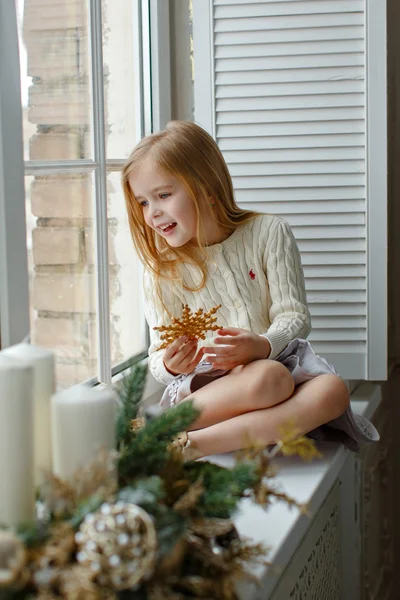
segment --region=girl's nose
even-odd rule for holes
[[[151,217],[156,217],[162,214],[162,213],[161,209],[153,204],[154,205],[150,205],[150,209],[149,212]]]

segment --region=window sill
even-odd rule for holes
[[[314,520],[336,483],[341,484],[345,477],[344,473],[350,473],[351,485],[354,485],[354,469],[355,455],[338,444],[325,442],[317,444],[323,455],[322,459],[307,463],[296,457],[276,457],[273,462],[278,472],[275,482],[279,489],[309,507],[309,515],[301,515],[297,509],[288,507],[282,503],[275,504],[265,511],[250,500],[244,499],[240,503],[238,512],[233,521],[240,535],[270,548],[266,558],[272,567],[256,566],[250,570],[260,582],[260,586],[247,582],[240,583],[238,587],[239,598],[245,600],[276,600],[274,593],[277,583],[281,584],[285,577],[284,572],[307,536]],[[351,405],[354,412],[372,420],[381,400],[381,385],[364,381],[351,394]],[[354,526],[354,505],[355,497],[345,483],[346,493],[342,495],[345,505],[344,512],[351,521],[340,524],[350,536],[355,533],[346,530]],[[157,403],[162,395],[163,387],[150,377],[144,397],[146,405]],[[234,465],[234,453],[207,457],[212,462],[228,467]],[[349,579],[354,581],[354,574],[350,574]],[[347,568],[352,568],[351,560]],[[355,597],[351,592],[350,597]]]
[[[277,457],[273,462],[278,471],[276,482],[280,489],[300,502],[309,504],[309,516],[301,515],[297,509],[287,507],[284,503],[275,504],[266,511],[247,499],[241,501],[239,511],[234,521],[239,534],[249,538],[254,542],[266,545],[270,550],[266,558],[273,566],[269,567],[257,566],[252,571],[261,582],[261,588],[251,583],[240,583],[239,588],[239,597],[248,600],[264,599],[268,600],[287,566],[307,533],[313,519],[323,505],[345,464],[346,460],[354,455],[336,443],[323,442],[318,445],[323,455],[322,459],[307,464],[296,457]],[[371,420],[381,400],[381,389],[378,384],[364,383],[351,395],[351,403],[353,411]],[[221,455],[211,457],[212,461],[225,466],[231,466],[234,460],[233,455]]]

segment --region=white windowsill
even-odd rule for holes
[[[262,543],[270,549],[266,559],[278,569],[257,565],[252,571],[260,581],[261,587],[249,582],[240,583],[238,587],[240,599],[247,600],[267,599],[274,589],[283,571],[288,564],[310,526],[311,521],[324,502],[350,452],[337,443],[322,442],[318,444],[324,458],[308,463],[296,457],[276,457],[272,463],[277,467],[278,473],[275,482],[281,490],[302,503],[307,503],[310,512],[308,516],[301,515],[296,508],[289,509],[284,503],[277,503],[265,511],[250,500],[245,499],[241,501],[238,512],[234,519],[235,526],[241,536],[250,538],[254,543]],[[381,400],[381,385],[365,381],[351,395],[351,405],[354,412],[371,419],[379,405]],[[164,387],[151,380],[144,396],[148,405],[159,401]],[[227,467],[234,466],[234,453],[207,457],[208,460]]]
[[[256,600],[259,596],[266,600],[274,589],[279,578],[292,557],[309,527],[311,520],[323,503],[339,474],[349,453],[344,447],[335,443],[324,442],[318,445],[323,454],[323,458],[307,464],[296,457],[290,458],[280,457],[273,460],[279,471],[276,481],[280,489],[297,500],[309,504],[310,516],[302,516],[297,509],[290,509],[283,503],[277,503],[265,511],[249,500],[242,500],[239,511],[234,519],[235,525],[240,535],[250,538],[254,542],[263,544],[269,547],[270,551],[266,559],[280,570],[279,571],[263,566],[256,567],[254,572],[261,581],[261,590],[254,584],[245,582],[239,585],[240,597],[244,600]],[[351,404],[354,412],[371,419],[380,403],[381,389],[379,385],[371,383],[364,383],[351,395]],[[212,457],[213,462],[227,466],[233,465],[233,455],[221,455]]]

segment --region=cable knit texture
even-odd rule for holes
[[[250,330],[269,339],[271,347],[270,359],[276,358],[294,338],[307,338],[311,328],[310,316],[307,304],[303,273],[299,251],[290,227],[282,218],[270,215],[259,215],[249,222],[238,227],[224,242],[207,247],[209,273],[205,287],[197,292],[186,291],[179,286],[172,288],[165,280],[161,281],[163,300],[173,316],[181,317],[183,305],[188,304],[193,311],[202,308],[206,311],[219,304],[223,305],[217,312],[218,324],[224,327],[235,327]],[[144,285],[146,300],[146,316],[150,329],[149,368],[155,379],[167,385],[180,376],[174,376],[167,371],[163,362],[164,350],[156,351],[160,343],[160,334],[152,328],[169,323],[169,317],[156,298],[153,279],[149,272],[145,272]],[[200,276],[197,269],[190,265],[183,265],[184,282],[191,287],[199,282]],[[199,346],[209,344],[217,333],[209,332],[205,341],[200,340]]]

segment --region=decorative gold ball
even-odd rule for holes
[[[17,536],[11,532],[5,531],[0,531],[0,587],[7,586],[16,581],[26,563],[27,557],[25,548],[22,541]]]
[[[81,565],[89,567],[95,575],[96,581],[100,584],[118,590],[128,589],[139,584],[151,575],[154,567],[157,547],[157,539],[156,530],[152,519],[146,511],[134,504],[119,501],[115,504],[107,503],[103,504],[97,512],[87,515],[76,534],[75,539],[78,547],[77,560]]]

